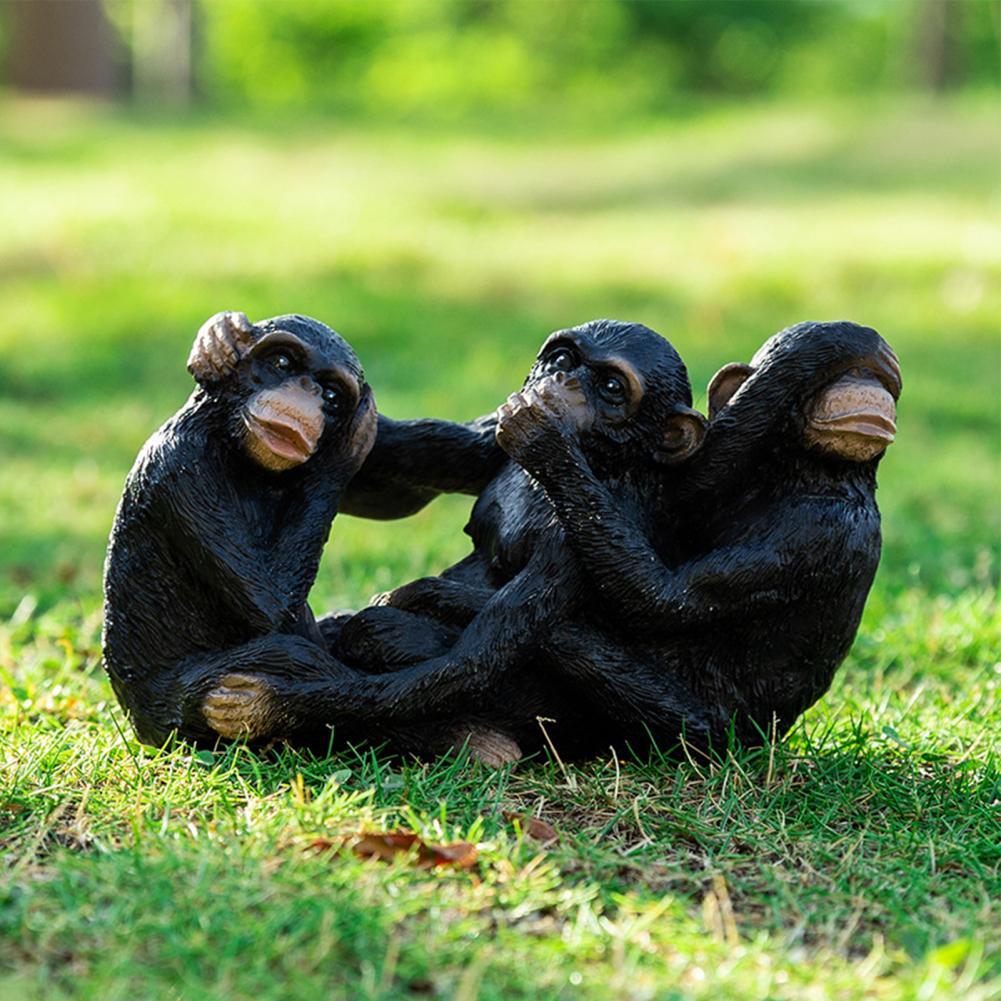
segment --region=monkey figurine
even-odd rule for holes
[[[341,337],[317,320],[292,314],[256,324],[253,347],[224,370],[204,370],[188,403],[146,443],[128,477],[114,523],[105,570],[104,662],[117,696],[143,742],[160,745],[173,733],[201,742],[239,734],[239,724],[208,726],[202,704],[224,676],[235,686],[246,673],[269,672],[293,676],[301,683],[345,670],[331,658],[306,601],[342,492],[371,449],[377,427],[374,401],[354,352]]]
[[[610,743],[673,742],[682,731],[698,743],[721,743],[731,726],[752,742],[772,727],[782,730],[823,691],[851,643],[878,558],[879,528],[874,496],[876,463],[893,433],[894,403],[901,386],[896,358],[875,331],[852,324],[802,324],[773,338],[748,366],[728,366],[715,376],[710,392],[711,424],[705,435],[694,416],[657,440],[646,427],[645,456],[637,450],[622,467],[611,436],[579,435],[587,425],[573,351],[501,409],[496,440],[532,474],[527,502],[508,486],[492,494],[488,470],[499,468],[481,441],[470,447],[470,479],[487,477],[477,549],[495,577],[474,569],[489,585],[474,603],[474,618],[448,654],[379,678],[373,688],[339,680],[312,687],[309,706],[293,686],[265,686],[264,701],[299,701],[299,712],[385,722],[423,709],[426,721],[480,711],[514,734],[536,713],[560,717],[572,753],[590,753]],[[401,604],[417,608],[422,590],[462,605],[462,589],[432,579],[401,589]],[[568,537],[546,521],[537,495],[544,491]],[[678,443],[687,462],[668,469]]]

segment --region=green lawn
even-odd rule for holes
[[[0,331],[0,681],[0,998],[242,998],[870,998],[1001,997],[1001,839],[998,749],[1001,622],[997,599],[1001,526],[1001,243],[997,108],[993,102],[885,103],[706,107],[680,120],[625,123],[604,135],[422,131],[313,123],[140,122],[70,105],[7,104],[0,119],[0,279],[6,316]],[[252,318],[296,310],[327,320],[355,345],[386,413],[467,418],[492,409],[518,384],[548,330],[601,315],[642,320],[669,336],[687,360],[697,392],[724,361],[746,359],[768,334],[798,319],[847,317],[877,327],[897,349],[905,375],[897,441],[880,468],[885,553],[859,638],[832,690],[781,746],[716,762],[600,762],[567,770],[549,761],[491,774],[459,758],[428,766],[396,764],[368,751],[325,758],[141,749],[129,735],[99,665],[101,559],[123,478],[140,444],[187,396],[186,351],[199,322],[219,308],[243,308]],[[444,565],[464,553],[467,500],[450,497],[398,525],[339,519],[314,594],[314,607],[359,606],[374,592]],[[473,869],[418,870],[406,857],[388,865],[309,847],[318,839],[396,827],[480,845]],[[533,840],[506,813],[541,817],[561,833],[556,845]]]

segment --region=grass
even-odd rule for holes
[[[64,104],[7,104],[0,126],[0,188],[13,208],[0,235],[0,274],[7,317],[0,331],[0,885],[0,998],[607,998],[982,998],[1001,997],[998,747],[1001,620],[997,601],[1001,476],[997,109],[980,102],[882,104],[708,108],[684,121],[626,122],[605,136],[422,132],[321,123],[143,122]],[[899,351],[905,375],[898,439],[880,469],[886,551],[858,640],[832,690],[781,745],[716,761],[601,761],[565,770],[554,760],[491,774],[457,756],[428,766],[391,761],[368,749],[320,760],[298,754],[141,749],[128,733],[99,666],[100,559],[123,478],[140,444],[189,392],[183,361],[194,330],[209,312],[242,307],[253,317],[297,309],[328,320],[354,343],[387,413],[465,418],[491,409],[516,385],[548,330],[602,314],[641,319],[673,338],[700,388],[724,361],[747,358],[768,333],[800,318],[845,316],[877,326]],[[316,607],[358,607],[370,594],[461,556],[467,501],[451,497],[399,525],[338,520],[314,595]],[[399,827],[480,845],[473,870],[420,870],[404,857],[389,865],[309,848],[320,837]],[[542,817],[561,833],[556,845],[535,841],[510,814]]]

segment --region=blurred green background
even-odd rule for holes
[[[434,415],[465,419],[494,408],[518,383],[547,331],[601,315],[641,320],[669,336],[688,361],[697,393],[718,365],[747,357],[772,331],[804,318],[849,318],[878,327],[900,353],[905,375],[899,437],[880,470],[887,547],[876,593],[953,594],[996,584],[1001,484],[998,401],[1001,384],[997,5],[993,3],[586,2],[244,3],[239,0],[111,2],[37,0],[0,5],[8,89],[0,106],[0,271],[6,312],[0,342],[0,617],[67,600],[92,608],[98,600],[103,548],[125,472],[142,442],[187,396],[186,349],[201,320],[221,308],[240,308],[254,318],[292,310],[315,314],[348,336],[365,363],[382,409],[395,416]],[[359,604],[370,594],[461,555],[467,500],[447,499],[407,524],[338,523],[317,590],[317,604]]]

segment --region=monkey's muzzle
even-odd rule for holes
[[[821,392],[814,402],[807,420],[806,433],[807,443],[826,453],[855,461],[866,461],[877,456],[896,439],[896,414],[894,397],[875,375],[861,374],[850,374],[841,378]]]
[[[246,423],[249,431],[274,454],[295,463],[305,462],[313,453],[315,446],[309,442],[298,426],[273,420],[260,419],[249,413],[246,417]]]
[[[278,470],[300,464],[308,460],[316,450],[324,427],[322,404],[316,395],[297,386],[257,393],[247,405],[242,417],[248,433],[248,448],[263,466]]]

